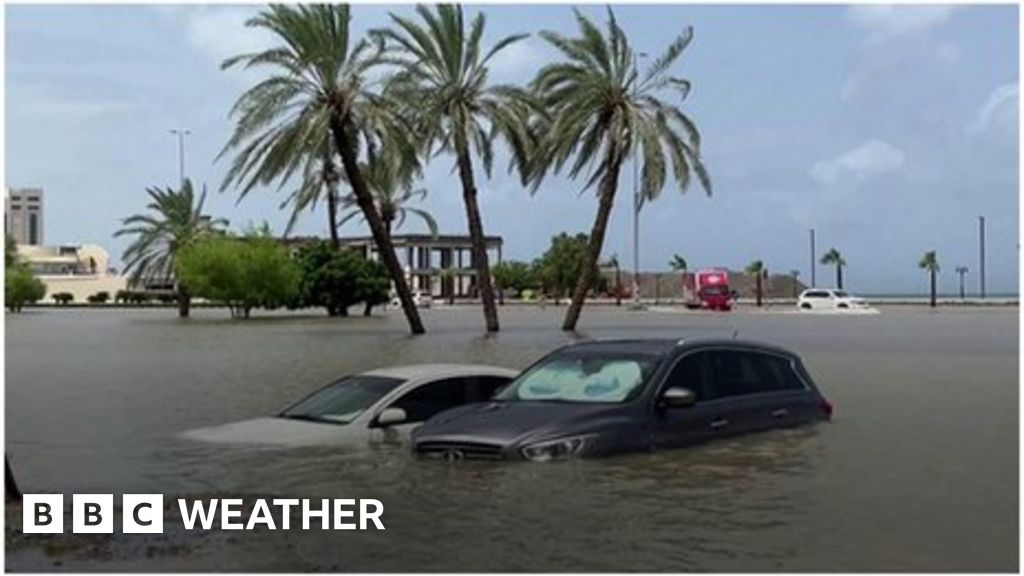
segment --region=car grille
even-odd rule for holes
[[[449,460],[474,459],[499,460],[504,458],[501,446],[489,444],[460,442],[436,442],[426,441],[416,444],[416,452],[421,455],[431,457],[441,458]]]

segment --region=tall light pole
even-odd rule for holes
[[[633,308],[640,308],[639,277],[639,216],[643,203],[639,187],[639,161],[637,153],[636,133],[631,134],[633,159],[633,274]],[[648,54],[644,52],[634,53],[633,62],[634,70],[638,76],[638,58],[646,58]],[[634,100],[637,94],[637,82],[635,78],[632,89]]]
[[[985,259],[985,216],[980,215],[978,216],[979,224],[979,276],[980,296],[983,300],[986,296]]]
[[[181,128],[177,129],[172,129],[168,131],[176,136],[178,143],[178,156],[179,178],[179,182],[183,187],[185,180],[185,156],[184,139],[186,135],[190,135],[191,133],[190,129]]]
[[[810,235],[810,260],[811,282],[811,288],[816,287],[816,259],[815,236],[815,229],[811,228],[809,231]]]

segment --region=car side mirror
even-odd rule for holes
[[[666,408],[682,408],[691,406],[695,404],[697,399],[695,393],[691,390],[687,388],[677,386],[673,386],[664,391],[659,402],[660,406]]]
[[[382,411],[378,416],[376,420],[377,427],[386,427],[406,422],[407,418],[407,415],[404,409],[400,408],[390,407]]]

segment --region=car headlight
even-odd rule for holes
[[[597,436],[592,434],[543,441],[529,444],[521,448],[520,452],[525,459],[537,462],[542,462],[560,460],[566,460],[578,456],[583,453]]]

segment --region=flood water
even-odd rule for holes
[[[8,531],[7,569],[83,570],[608,571],[1016,571],[1018,567],[1018,309],[885,309],[876,316],[809,316],[777,313],[689,314],[594,307],[584,311],[582,337],[731,335],[766,340],[796,349],[836,410],[833,422],[680,450],[547,465],[420,461],[400,445],[381,444],[365,449],[313,448],[276,450],[199,444],[177,438],[179,432],[272,413],[340,374],[394,364],[471,361],[521,368],[571,337],[558,330],[564,309],[507,307],[502,310],[503,332],[485,339],[479,309],[440,309],[424,312],[429,335],[409,338],[400,314],[342,319],[274,316],[233,323],[222,310],[199,310],[191,321],[177,321],[172,310],[37,310],[6,317],[6,449],[25,492],[163,493],[167,496],[379,498],[385,505],[385,532],[255,532],[149,537],[117,534],[68,550],[44,550],[45,538],[24,542]]]

